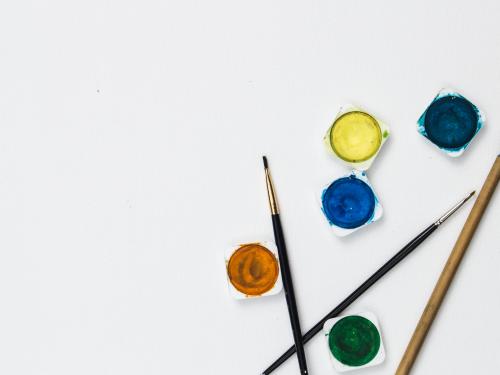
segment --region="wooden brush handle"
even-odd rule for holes
[[[409,374],[430,327],[437,313],[470,242],[485,210],[495,190],[499,180],[500,174],[500,154],[496,159],[488,175],[477,199],[470,213],[442,272],[417,326],[409,343],[401,361],[396,371],[395,375],[405,375]]]

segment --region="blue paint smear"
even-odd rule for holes
[[[482,126],[482,122],[477,107],[459,94],[454,93],[439,97],[434,100],[424,113],[419,120],[419,131],[431,141],[439,147],[445,150],[452,151],[459,151],[466,148],[471,141]]]
[[[347,229],[357,228],[366,223],[373,217],[376,203],[375,195],[369,185],[352,174],[351,176],[342,178],[336,180],[323,191],[322,198],[322,208],[325,215],[330,223],[339,227]]]

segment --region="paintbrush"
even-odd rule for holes
[[[497,156],[475,203],[467,219],[452,251],[448,259],[430,298],[404,354],[395,375],[405,375],[409,374],[422,345],[433,322],[463,257],[495,190],[500,178],[500,156]]]
[[[294,349],[297,353],[300,371],[301,375],[308,375],[307,366],[303,344],[298,312],[296,302],[291,274],[285,242],[280,217],[279,209],[266,157],[263,156],[267,190],[272,219],[274,233],[279,259],[283,284],[294,340],[295,344]]]
[[[474,190],[465,198],[460,201],[437,220],[430,225],[413,239],[373,274],[362,284],[329,313],[323,318],[302,337],[302,342],[305,344],[321,331],[323,326],[326,321],[339,315],[359,297],[388,272],[400,262],[414,250],[426,239],[444,222],[469,200],[475,194]],[[293,345],[261,374],[268,375],[276,369],[296,352]]]

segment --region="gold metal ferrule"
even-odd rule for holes
[[[268,196],[269,204],[271,212],[271,214],[276,215],[274,214],[279,214],[279,209],[271,177],[270,172],[268,168],[265,168],[266,183]]]

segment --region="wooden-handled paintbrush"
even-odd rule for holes
[[[405,375],[409,374],[423,344],[429,330],[436,316],[460,264],[484,213],[498,184],[500,177],[500,154],[496,159],[485,181],[477,199],[468,217],[432,293],[419,321],[396,372],[395,375]]]

